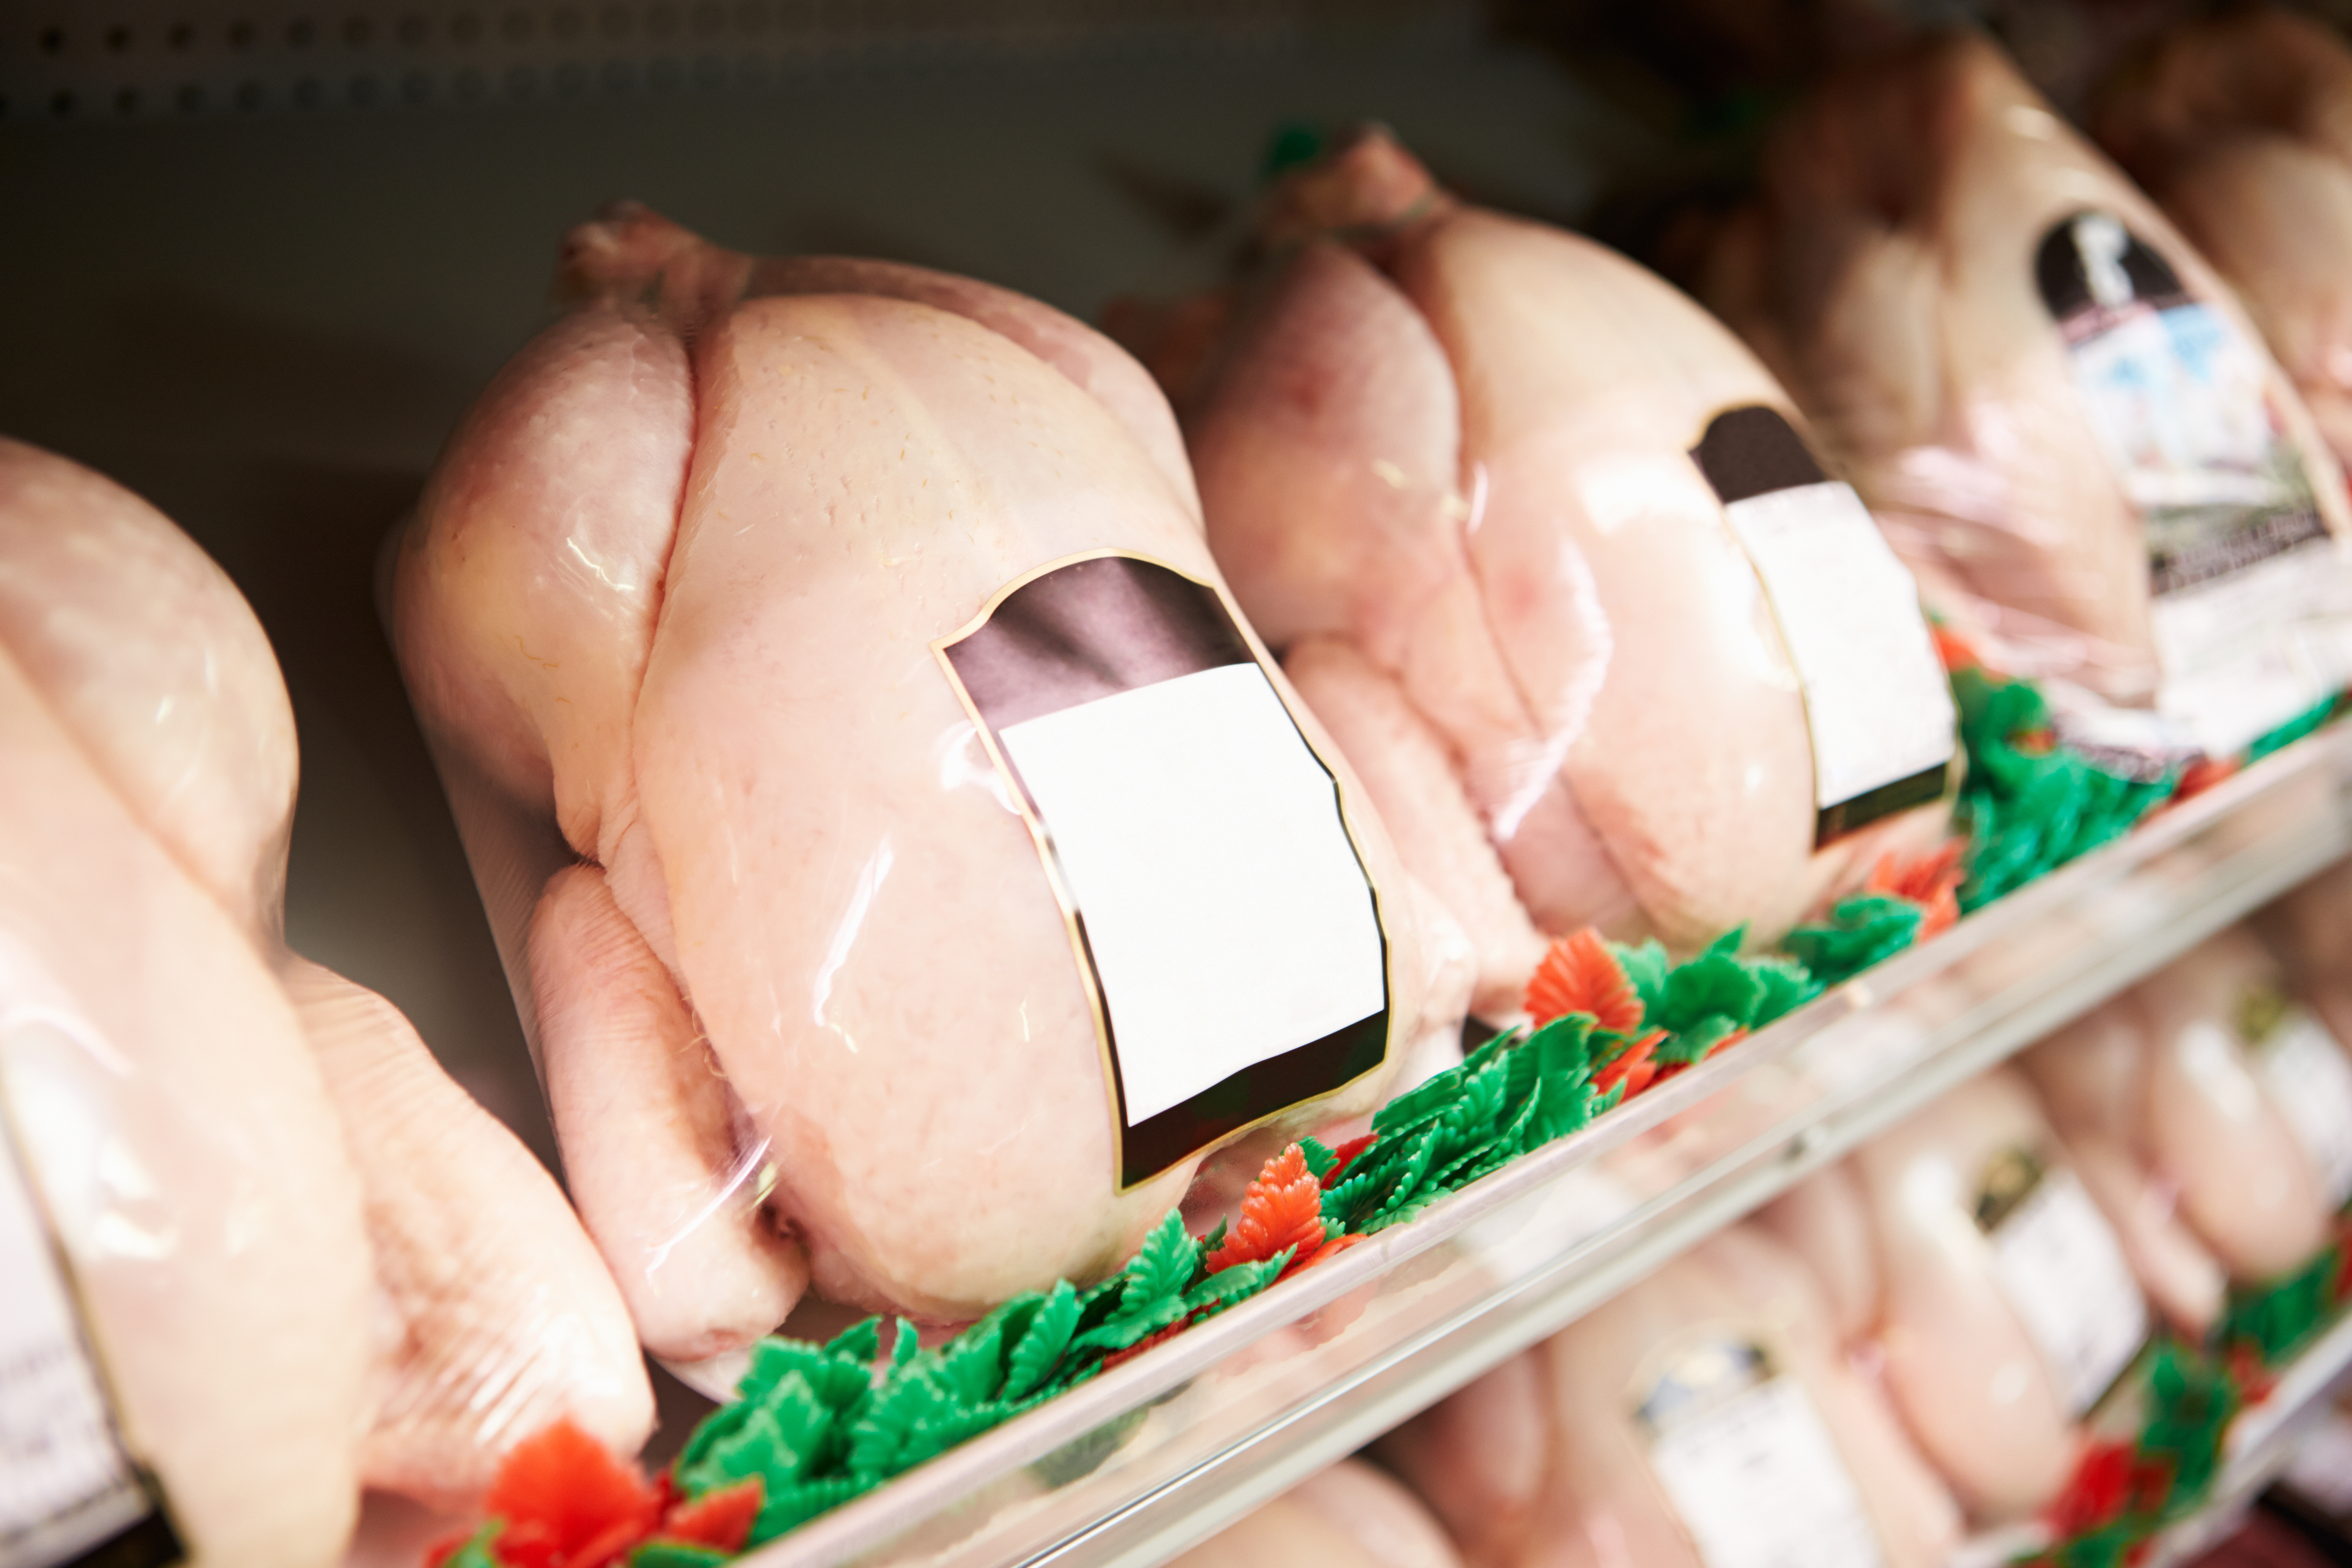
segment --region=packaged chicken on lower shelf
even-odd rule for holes
[[[1820,462],[1790,398],[1732,334],[1662,279],[1582,237],[1456,201],[1383,132],[1366,130],[1283,180],[1259,211],[1260,265],[1239,284],[1175,305],[1127,304],[1115,322],[1171,388],[1200,477],[1210,543],[1241,601],[1366,781],[1412,868],[1458,917],[1479,948],[1478,1010],[1497,1022],[1516,1016],[1545,941],[1589,926],[1688,954],[1740,927],[1763,946],[1835,892],[1858,887],[1885,851],[1935,847],[1955,770],[1953,708],[1915,588],[1852,490]]]
[[[1456,1043],[1469,971],[1443,911],[1421,908],[1358,781],[1243,620],[1209,554],[1174,420],[1147,375],[1108,339],[1017,294],[908,267],[815,258],[754,262],[632,207],[572,235],[562,278],[574,308],[517,356],[467,416],[441,459],[393,567],[394,637],[539,1056],[572,1193],[652,1350],[722,1394],[812,1280],[830,1300],[942,1325],[971,1321],[1020,1293],[1114,1271],[1176,1204],[1203,1156],[1252,1128],[1301,1133],[1373,1108],[1416,1042]]]
[[[2020,1076],[2004,1068],[1962,1086],[1764,1210],[1763,1224],[1805,1256],[1822,1282],[1846,1344],[1876,1368],[1906,1426],[1969,1511],[1983,1522],[2003,1522],[2036,1513],[2060,1494],[2089,1438],[2084,1423],[2139,1355],[2157,1324],[2121,1245]]]
[[[551,1180],[522,1146],[442,1073],[405,1020],[378,995],[284,952],[282,899],[297,770],[292,713],[266,637],[226,577],[160,514],[124,490],[58,458],[0,440],[0,1541],[41,1563],[73,1561],[107,1540],[125,1568],[179,1560],[315,1568],[341,1552],[363,1483],[451,1505],[474,1500],[501,1451],[531,1426],[567,1415],[614,1445],[636,1446],[651,1425],[651,1394],[616,1291]]]
[[[2232,755],[2326,700],[2352,677],[2352,576],[2342,542],[2351,522],[2342,474],[2292,387],[2223,285],[2155,206],[2046,106],[1989,39],[1944,35],[1839,69],[1776,131],[1765,159],[1761,197],[1722,226],[1703,292],[1780,374],[1921,582],[1929,606],[1997,669],[2040,681],[2055,711],[2058,738],[2123,774],[2154,779],[2197,754]]]
[[[1460,1568],[1463,1561],[1450,1538],[1420,1500],[1391,1477],[1363,1461],[1349,1459],[1315,1476],[1172,1562],[1171,1568]]]
[[[2148,191],[2231,286],[2294,384],[2339,460],[2352,457],[2352,283],[2345,276],[2344,258],[2352,252],[2352,48],[2323,21],[2270,5],[2252,5],[2177,26],[2143,47],[2096,93],[2088,120],[2098,139]]]
[[[2224,1274],[2242,1286],[2268,1283],[2306,1264],[2331,1238],[2331,1217],[2352,1195],[2352,1062],[2324,1024],[2295,998],[2280,966],[2250,931],[2235,928],[2203,942],[2138,987],[2037,1047],[2022,1059],[2056,1124],[2107,1208],[2151,1293],[2192,1337],[2201,1336],[2220,1317]]]
[[[1715,1236],[1533,1351],[1507,1363],[1384,1438],[1379,1451],[1414,1484],[1445,1522],[1475,1568],[1935,1568],[1958,1539],[1958,1510],[1885,1408],[1843,1361],[1822,1294],[1792,1252],[1754,1227],[1738,1226]]]

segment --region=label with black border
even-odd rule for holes
[[[0,1100],[0,1568],[163,1568],[186,1556],[163,1506],[159,1484],[127,1452],[62,1258],[14,1136],[4,1099]]]
[[[2112,1229],[2070,1168],[2046,1161],[2032,1149],[2006,1149],[1990,1162],[1979,1183],[1973,1217],[1992,1248],[1996,1280],[2041,1355],[2070,1419],[2093,1409],[2127,1370],[2149,1337],[2152,1326],[2145,1298]]]
[[[1648,1390],[1636,1412],[1636,1423],[1648,1438],[1650,1465],[1706,1568],[1879,1568],[1885,1560],[1864,1505],[1829,1429],[1800,1380],[1777,1369],[1763,1346],[1727,1338],[1704,1340],[1681,1349]]]
[[[1916,583],[1893,552],[1864,503],[1849,486],[1828,478],[1787,418],[1769,407],[1749,405],[1717,415],[1690,455],[1725,507],[1726,519],[1755,570],[1802,689],[1814,762],[1817,846],[1879,819],[1937,798],[1948,786],[1957,748],[1958,721],[1948,682],[1919,604]]]
[[[2276,399],[2263,351],[2222,314],[2191,294],[2162,255],[2114,214],[2088,208],[2063,218],[2045,234],[2034,256],[2035,286],[2063,337],[2071,374],[2102,455],[2142,522],[2149,565],[2152,633],[2162,679],[2155,714],[2104,710],[2095,702],[2064,702],[2058,712],[2062,732],[2084,750],[2227,755],[2327,698],[2352,675],[2352,582],[2316,502],[2306,467]]]
[[[1316,752],[1251,649],[1234,610],[1213,586],[1143,556],[1105,552],[1054,563],[1009,584],[935,652],[1029,823],[1094,1011],[1114,1109],[1118,1185],[1127,1189],[1244,1130],[1338,1090],[1381,1066],[1391,1046],[1390,955],[1378,898],[1354,837],[1335,772]]]

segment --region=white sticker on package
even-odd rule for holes
[[[1333,779],[1310,751],[1263,671],[1252,662],[1201,670],[1006,726],[1000,739],[1037,805],[1077,909],[1111,1012],[1129,1126],[1181,1103],[1241,1070],[1381,1012],[1386,1000],[1381,937],[1363,870],[1343,828]]]
[[[2323,1024],[2300,1007],[2291,1007],[2262,1041],[2255,1054],[2262,1081],[2311,1160],[2331,1207],[2341,1207],[2352,1195],[2352,1063]]]
[[[2049,1169],[1990,1235],[1998,1281],[2049,1369],[2063,1408],[2074,1417],[2084,1414],[2114,1383],[2141,1348],[2150,1331],[2147,1308],[2113,1231],[2072,1172],[2062,1166]]]
[[[1814,752],[1817,805],[1826,808],[1945,763],[1955,751],[1956,721],[1948,682],[1919,608],[1916,584],[1886,543],[1872,516],[1850,486],[1828,480],[1749,497],[1727,506],[1727,518],[1760,578],[1803,688]]]
[[[87,1550],[110,1542],[151,1515],[152,1506],[121,1452],[103,1392],[79,1330],[73,1300],[60,1276],[43,1221],[5,1126],[0,1126],[0,1568],[40,1568],[75,1562]]]
[[[1673,1424],[1652,1442],[1651,1465],[1707,1568],[1877,1568],[1883,1559],[1862,1500],[1815,1406],[1796,1378],[1777,1374]]]

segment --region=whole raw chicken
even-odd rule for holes
[[[1349,1459],[1316,1475],[1173,1561],[1171,1568],[1300,1568],[1307,1563],[1336,1568],[1461,1568],[1461,1557],[1428,1510],[1393,1479],[1362,1461]]]
[[[2024,1058],[2054,1121],[2089,1176],[2093,1156],[2137,1171],[2135,1205],[2160,1212],[2173,1194],[2189,1226],[2233,1279],[2256,1283],[2300,1267],[2326,1242],[2330,1215],[2352,1194],[2352,1066],[2326,1027],[2290,997],[2280,967],[2250,931],[2233,928],[2203,942],[2116,1002],[2037,1047]],[[2142,1266],[2153,1293],[2192,1331],[2202,1331],[2219,1313],[2221,1281],[2208,1264],[2210,1281],[2182,1303]]]
[[[446,1077],[404,1018],[382,998],[283,951],[281,902],[297,771],[292,714],[266,637],[227,578],[166,520],[123,489],[50,455],[0,441],[0,646],[31,700],[9,724],[11,863],[26,871],[14,916],[0,915],[11,983],[53,990],[88,1026],[87,1058],[57,1049],[66,1035],[8,1048],[6,1084],[42,1181],[67,1184],[52,1201],[133,1423],[202,1550],[228,1561],[324,1562],[362,1482],[453,1505],[471,1499],[507,1445],[561,1414],[631,1449],[650,1426],[650,1393],[617,1292],[555,1185],[520,1143]],[[90,845],[76,879],[58,881],[41,844]],[[96,1165],[90,1137],[119,1139],[124,1172]],[[141,1162],[170,1170],[168,1184],[140,1185]],[[51,1004],[6,996],[17,1017]],[[104,1071],[110,1047],[128,1069]]]
[[[1860,506],[1815,463],[1789,398],[1730,333],[1661,279],[1586,239],[1457,202],[1382,131],[1365,131],[1275,189],[1260,217],[1266,264],[1240,289],[1117,318],[1176,395],[1202,489],[1210,542],[1244,605],[1364,777],[1410,866],[1466,926],[1480,952],[1479,1009],[1514,1015],[1545,939],[1589,924],[1688,951],[1743,924],[1767,942],[1887,845],[1884,832],[1836,837],[1856,798],[1893,784],[1906,806],[1937,796],[1951,746],[1949,710],[1913,587],[1878,542]],[[1898,819],[1913,843],[1931,843],[1943,818],[1933,809]]]
[[[1431,994],[1430,932],[1356,784],[1313,726],[1292,724],[1278,678],[1221,602],[1173,419],[1145,373],[1108,341],[1045,307],[990,286],[876,261],[746,258],[637,208],[572,236],[562,281],[577,307],[518,355],[469,414],[442,458],[394,564],[395,637],[538,1048],[572,1192],[652,1350],[721,1386],[744,1344],[779,1323],[812,1276],[832,1298],[951,1323],[1057,1277],[1087,1279],[1122,1263],[1241,1113],[1211,1106],[1139,1170],[1141,1041],[1181,1036],[1158,1064],[1219,1080],[1229,995],[1271,998],[1246,1025],[1300,1047],[1337,1023],[1353,1055],[1346,1086],[1235,1061],[1221,1092],[1273,1097],[1295,1131],[1369,1109],[1416,1032],[1456,1027],[1462,1001]],[[1170,752],[1181,712],[1127,701],[1208,689],[1190,658],[1213,622],[1215,691],[1252,693],[1283,768],[1309,767],[1321,816],[1301,824],[1234,799],[1232,744]],[[1280,867],[1330,840],[1334,779],[1355,840],[1341,921],[1287,884],[1250,899],[1200,883],[1188,860],[1225,874],[1242,844]],[[1054,787],[1129,756],[1133,792],[1183,780],[1185,801],[1233,814],[1226,838],[1134,837],[1117,800]],[[1263,951],[1174,976],[1153,964],[1222,929],[1268,933]],[[1152,908],[1097,899],[1105,837],[1145,858]],[[1057,719],[1156,712],[1119,745],[1052,741]],[[1071,682],[1087,700],[1033,718]]]
[[[2093,102],[2089,123],[2100,142],[2147,189],[2231,286],[2294,383],[2339,459],[2352,455],[2352,290],[2343,261],[2352,251],[2352,50],[2324,23],[2284,10],[2258,5],[2182,24],[2162,36],[2108,82]]]
[[[1885,1384],[1912,1436],[1973,1514],[1993,1521],[2022,1517],[2049,1501],[2070,1476],[2081,1440],[2079,1420],[2126,1367],[2147,1338],[2149,1313],[2116,1237],[2071,1165],[2021,1077],[2005,1068],[1962,1085],[1854,1153],[1845,1177],[1817,1178],[1802,1199],[1783,1201],[1771,1216],[1775,1232],[1802,1250],[1832,1286],[1841,1324],[1874,1341]]]
[[[2230,751],[2326,693],[2279,670],[2267,637],[2339,612],[2341,566],[2326,542],[2347,527],[2342,477],[2297,397],[2207,266],[2144,196],[2051,111],[1988,39],[1955,33],[1837,72],[1778,129],[1766,154],[1761,198],[1724,226],[1702,292],[1778,372],[1921,580],[1929,605],[2000,668],[2045,681],[2071,739],[2128,752]]]
[[[1533,1351],[1500,1367],[1385,1438],[1381,1450],[1422,1492],[1478,1568],[1641,1565],[1644,1568],[1710,1568],[1728,1563],[1909,1568],[1940,1563],[1959,1535],[1959,1515],[1950,1498],[1839,1353],[1823,1295],[1791,1252],[1751,1226],[1722,1231]]]

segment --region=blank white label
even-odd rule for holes
[[[1086,931],[1108,1008],[1129,1127],[1241,1071],[1380,1013],[1385,1003],[1384,950],[1370,887],[1339,816],[1337,789],[1257,665],[1234,663],[1158,682],[1005,727],[1000,739],[1037,805]]]
[[[1778,1374],[1675,1423],[1652,1444],[1651,1465],[1707,1568],[1877,1568],[1883,1560],[1862,1501],[1820,1415],[1797,1379]]]
[[[151,1505],[124,1458],[45,1230],[5,1125],[0,1125],[0,1568],[47,1568],[111,1538],[149,1513]]]
[[[2047,1169],[2033,1188],[1990,1235],[2000,1285],[2042,1355],[2069,1416],[2079,1416],[2090,1408],[2128,1364],[2148,1336],[2147,1306],[2114,1234],[2072,1171],[2061,1166]]]
[[[2265,1088],[2310,1158],[2331,1207],[2341,1207],[2352,1195],[2352,1064],[2325,1026],[2299,1006],[2292,1007],[2257,1047],[2258,1070]]]
[[[1730,503],[1725,515],[1759,575],[1803,689],[1814,754],[1817,805],[1825,809],[1947,763],[1954,754],[1957,722],[1948,682],[1920,609],[1916,584],[1886,544],[1869,511],[1847,484],[1828,481],[1772,491]]]

